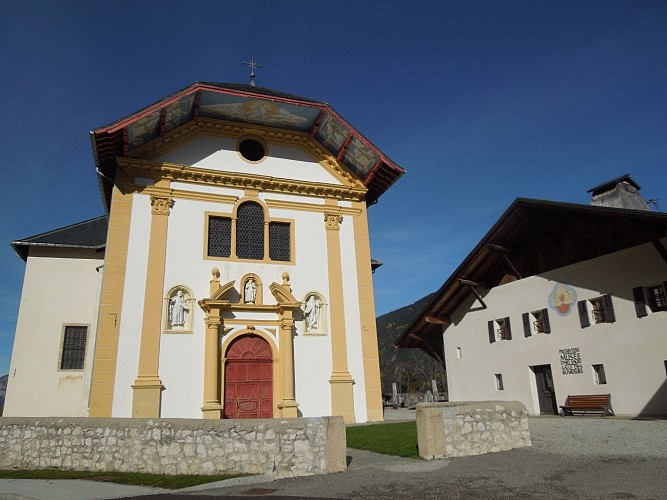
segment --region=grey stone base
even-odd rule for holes
[[[528,427],[527,411],[524,405],[517,401],[488,401],[482,402],[438,403],[421,403],[416,406],[419,456],[427,460],[483,454],[531,446],[530,434]]]
[[[0,418],[0,469],[62,469],[66,470],[140,472],[162,474],[270,474],[274,479],[344,471],[346,467],[346,449],[345,426],[342,417],[254,420],[125,419],[75,418],[6,418]]]

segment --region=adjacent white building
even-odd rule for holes
[[[366,205],[373,203],[404,172],[326,104],[253,86],[197,83],[140,111],[90,133],[107,216],[96,220],[104,223],[102,242],[77,234],[77,245],[64,246],[62,235],[81,233],[91,222],[56,231],[46,243],[40,235],[13,242],[17,251],[28,263],[11,366],[5,415],[80,415],[120,417],[253,418],[341,415],[349,422],[382,420],[382,408]],[[66,347],[75,339],[76,360],[66,362]]]
[[[519,400],[534,414],[556,414],[569,394],[611,394],[612,410],[618,415],[667,415],[667,237],[667,214],[651,212],[638,194],[639,186],[626,175],[592,189],[593,201],[590,206],[522,199],[515,201],[437,293],[399,342],[400,347],[420,347],[436,357],[444,350],[450,401],[481,400]]]

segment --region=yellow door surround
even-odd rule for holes
[[[294,312],[301,307],[301,303],[292,294],[288,273],[282,273],[283,284],[272,283],[268,286],[277,303],[273,305],[235,303],[225,298],[234,288],[234,281],[221,285],[219,279],[220,274],[218,268],[212,268],[213,278],[210,282],[210,297],[199,301],[199,305],[206,314],[207,331],[205,345],[204,396],[202,411],[204,419],[218,419],[222,417],[224,386],[224,369],[219,360],[224,364],[224,359],[220,351],[220,332],[225,330],[223,313],[232,312],[237,320],[245,313],[254,312],[271,312],[277,315],[280,328],[280,349],[278,350],[272,338],[252,326],[252,320],[248,320],[248,327],[224,340],[223,353],[231,341],[240,335],[250,333],[262,336],[272,348],[274,359],[274,402],[281,418],[296,418],[298,410],[295,393],[293,349]]]

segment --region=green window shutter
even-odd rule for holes
[[[548,309],[544,308],[543,310],[542,308],[542,317],[544,333],[546,334],[550,334],[551,333],[550,322],[548,313]]]
[[[583,300],[578,302],[577,306],[578,306],[579,317],[581,326],[581,328],[585,328],[590,326],[590,321],[588,316],[587,305],[587,301]]]
[[[633,294],[636,313],[638,318],[644,317],[648,315],[646,306],[646,302],[644,294],[644,290],[643,287],[637,287],[633,289]]]
[[[524,313],[523,312],[522,317],[524,332],[524,336],[526,337],[530,337],[532,333],[531,329],[530,320],[530,313]]]
[[[506,316],[503,320],[506,334],[505,335],[506,340],[511,340],[512,338],[510,323],[510,318]]]
[[[611,323],[616,321],[615,315],[613,307],[611,295],[603,295],[602,300],[603,298],[603,303],[605,314],[606,322]]]

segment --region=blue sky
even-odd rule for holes
[[[242,64],[253,55],[264,66],[256,72],[259,85],[327,102],[408,173],[369,210],[373,256],[386,264],[375,275],[377,315],[410,303],[437,289],[516,196],[588,203],[587,188],[627,172],[641,185],[644,198],[660,198],[667,210],[667,4],[663,1],[346,1],[329,2],[295,1],[113,1],[0,1],[0,101],[3,117],[0,122],[3,186],[0,211],[0,375],[8,370],[25,265],[8,246],[11,241],[100,215],[102,210],[88,133],[198,80],[248,83],[248,68]]]

